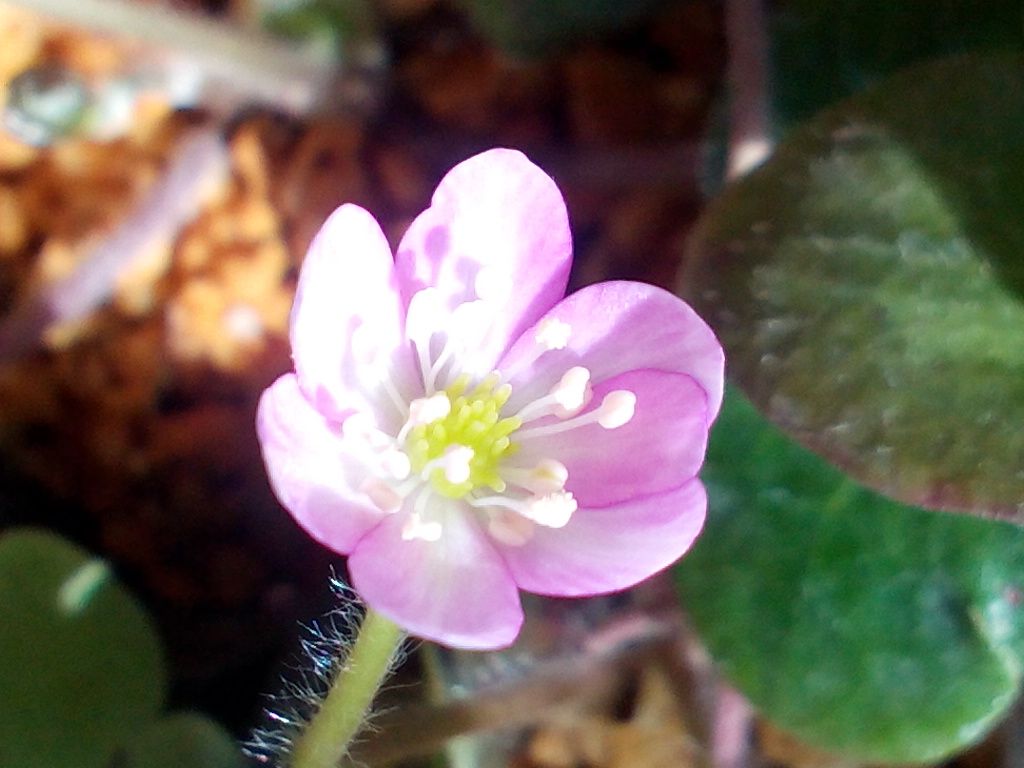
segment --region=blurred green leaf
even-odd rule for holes
[[[178,713],[164,718],[153,724],[131,742],[127,749],[117,757],[112,768],[242,768],[244,764],[240,749],[231,737],[220,725],[197,713]]]
[[[819,457],[795,444],[763,419],[745,398],[732,390],[713,433],[704,478],[709,490],[710,510],[706,531],[675,571],[682,599],[721,670],[768,718],[812,744],[868,762],[935,761],[981,736],[1011,705],[1020,683],[1024,633],[1024,531],[1005,523],[935,513],[898,504],[853,483]]]
[[[116,746],[150,722],[162,706],[167,686],[160,642],[145,612],[117,582],[106,564],[59,537],[41,530],[21,529],[0,534],[0,766],[43,768],[104,768]]]
[[[348,52],[348,46],[357,41],[370,39],[376,36],[376,14],[367,0],[287,0],[280,2],[273,0],[255,0],[262,13],[262,24],[271,33],[317,49],[327,51],[340,61]]]
[[[551,53],[577,40],[593,38],[642,22],[666,4],[666,0],[590,0],[583,2],[576,0],[459,0],[468,12],[474,26],[499,46],[511,52],[532,55]]]
[[[778,117],[787,126],[811,117],[815,112],[907,66],[929,59],[969,52],[1007,52],[1024,50],[1024,5],[1018,0],[987,0],[981,3],[960,0],[843,0],[787,0],[779,5],[772,16],[773,95]]]
[[[772,421],[868,484],[909,503],[971,511],[1024,522],[1024,244],[1024,57],[960,57],[912,69],[824,114],[792,133],[762,168],[725,191],[707,210],[692,240],[680,285],[721,336],[734,378]]]

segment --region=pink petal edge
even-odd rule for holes
[[[520,547],[497,545],[519,587],[527,591],[551,596],[574,597],[609,593],[628,588],[671,565],[688,551],[702,529],[706,517],[707,497],[702,483],[696,477],[680,487],[664,493],[601,508],[580,508],[563,529],[537,528],[532,539]]]
[[[349,572],[356,590],[369,606],[416,636],[461,649],[484,650],[503,648],[512,644],[519,632],[523,618],[517,587],[500,555],[472,516],[462,509],[448,509],[441,522],[444,532],[439,541],[403,540],[402,529],[408,517],[403,512],[389,516],[359,542],[348,561]]]
[[[581,365],[590,369],[594,380],[599,381],[631,370],[656,369],[688,374],[703,388],[707,396],[708,423],[713,421],[720,407],[724,386],[724,352],[713,332],[687,303],[659,287],[628,281],[609,281],[588,286],[568,296],[548,312],[540,322],[555,319],[570,325],[571,331],[566,349],[547,351],[529,366],[522,363],[536,355],[535,326],[522,335],[500,362],[499,370],[516,371],[511,381],[513,393],[508,406],[513,409],[541,396],[572,366]]]
[[[385,397],[371,381],[365,380],[366,356],[371,355],[378,366],[391,362],[392,375],[403,381],[409,377],[403,331],[404,308],[399,295],[391,250],[377,221],[370,213],[355,205],[347,204],[336,209],[321,228],[310,247],[301,269],[291,317],[290,339],[296,372],[303,390],[315,408],[328,417],[340,418],[356,410],[378,413],[386,408]],[[362,349],[355,349],[354,334],[359,334]]]
[[[614,390],[628,390],[636,396],[635,411],[631,421],[611,431],[595,423],[552,435],[518,441],[517,465],[532,466],[543,459],[555,458],[568,468],[567,490],[572,492],[581,506],[603,506],[676,488],[695,476],[704,460],[708,436],[708,422],[704,390],[688,375],[663,371],[640,370],[615,376],[594,386],[593,398],[585,413],[598,408],[604,396]],[[536,424],[558,422],[553,418]]]
[[[315,539],[336,552],[347,554],[366,533],[379,523],[383,515],[364,495],[355,489],[362,468],[341,437],[305,397],[294,374],[286,374],[278,379],[262,394],[257,411],[257,432],[272,488],[280,501],[300,525]]]
[[[431,285],[443,294],[450,312],[457,304],[481,298],[492,305],[493,328],[478,353],[480,361],[478,368],[486,374],[513,340],[564,296],[571,264],[571,234],[564,200],[553,180],[517,150],[495,149],[474,156],[457,165],[446,174],[434,193],[431,205],[414,220],[397,249],[396,264],[406,306],[414,293]],[[476,290],[478,276],[487,271],[486,290],[479,296]]]

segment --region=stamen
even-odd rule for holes
[[[399,412],[404,418],[408,413],[408,407],[405,400],[398,391],[386,369],[379,372],[377,379],[388,396]]]
[[[464,302],[455,307],[447,321],[437,326],[438,330],[447,325],[444,346],[431,366],[425,383],[426,391],[431,392],[437,388],[437,377],[451,358],[458,352],[464,357],[471,350],[478,346],[481,329],[489,322],[490,312],[482,301]]]
[[[493,538],[500,542],[510,546],[521,546],[527,543],[533,536],[535,524],[521,515],[506,509],[495,509],[490,511],[488,522],[488,531]]]
[[[543,526],[553,528],[562,528],[568,523],[572,515],[577,510],[578,505],[572,493],[563,491],[533,497],[527,505],[527,511],[524,516],[536,523]]]
[[[590,385],[590,371],[583,367],[577,366],[569,369],[547,395],[524,406],[515,416],[526,422],[550,415],[556,415],[560,418],[567,418],[577,413],[588,404],[592,396],[592,389]]]
[[[534,341],[546,351],[565,349],[571,336],[571,326],[556,318],[544,318],[538,325],[534,335]]]
[[[579,366],[568,369],[551,393],[562,410],[558,415],[563,419],[576,413],[586,405],[592,395],[590,384],[591,375],[589,369]]]
[[[403,540],[408,541],[418,539],[430,542],[439,540],[443,532],[441,524],[436,521],[428,521],[424,519],[427,512],[427,506],[432,497],[429,491],[425,485],[413,503],[413,509],[403,527],[401,534]]]
[[[418,398],[409,403],[409,416],[396,438],[397,443],[402,444],[410,431],[415,427],[429,423],[447,416],[451,409],[451,403],[447,393],[440,392],[426,398]]]
[[[436,288],[427,287],[415,293],[410,300],[406,318],[406,335],[415,347],[425,390],[429,396],[434,392],[433,388],[430,384],[432,364],[430,357],[430,344],[434,334],[444,327],[445,314],[443,306],[443,298]]]
[[[578,506],[572,493],[563,491],[552,493],[532,496],[525,499],[506,496],[467,497],[466,502],[473,507],[482,508],[496,507],[509,509],[529,520],[545,527],[560,528],[565,526]]]
[[[598,420],[599,424],[606,429],[616,429],[628,423],[634,416],[637,399],[634,392],[627,390],[615,390],[606,395],[599,409],[601,415]]]
[[[453,312],[449,326],[449,335],[456,345],[459,356],[460,370],[476,375],[483,375],[488,370],[480,368],[480,351],[488,348],[491,344],[490,340],[495,330],[495,314],[492,306],[481,300],[475,300],[458,305]]]
[[[362,442],[366,444],[375,451],[380,451],[394,444],[393,439],[378,428],[372,415],[362,412],[357,412],[348,416],[342,424],[342,434],[345,439]]]
[[[402,506],[403,498],[396,490],[382,480],[375,478],[369,478],[361,485],[360,490],[369,497],[372,503],[383,512],[390,514],[397,512]]]
[[[411,474],[411,463],[407,455],[396,447],[381,454],[381,467],[392,477],[397,480],[404,480]]]
[[[379,385],[402,416],[406,416],[408,411],[405,399],[401,395],[391,378],[389,365],[382,363],[377,344],[377,340],[367,326],[361,325],[353,330],[350,343],[353,356],[357,363],[355,367],[357,377],[365,391],[372,391]]]
[[[437,387],[437,376],[454,354],[454,346],[451,342],[451,338],[446,338],[445,345],[431,367],[428,373],[428,380],[425,385],[425,390],[428,392],[434,391]]]
[[[475,454],[471,448],[459,445],[454,445],[445,450],[443,470],[446,478],[450,483],[458,485],[465,482],[470,478],[470,464]]]
[[[466,482],[469,478],[471,473],[471,468],[470,464],[475,456],[474,450],[464,445],[454,444],[448,446],[441,456],[427,463],[420,474],[424,479],[428,479],[435,469],[442,469],[445,477],[448,482],[454,485],[459,485]]]
[[[429,542],[436,542],[441,538],[443,530],[441,524],[436,521],[423,521],[418,514],[412,513],[402,529],[401,534],[403,540],[410,541],[418,539]]]
[[[523,488],[535,494],[545,494],[563,490],[568,478],[568,471],[562,463],[552,459],[544,459],[531,469],[514,467],[502,468],[501,476],[506,482]]]
[[[352,443],[353,448],[357,450],[366,463],[377,469],[382,470],[395,479],[401,480],[407,477],[412,469],[409,458],[399,447],[395,440],[377,428],[371,415],[363,413],[354,413],[348,417],[342,425],[342,433],[344,438]]]
[[[633,392],[626,390],[615,390],[605,396],[600,406],[575,418],[566,421],[520,430],[516,434],[517,441],[550,435],[577,428],[596,422],[606,429],[616,429],[628,423],[635,413],[636,397]]]

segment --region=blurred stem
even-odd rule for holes
[[[386,765],[439,751],[448,740],[460,735],[529,726],[558,719],[561,713],[577,712],[595,702],[615,699],[639,668],[654,661],[668,658],[675,654],[679,626],[678,617],[654,619],[649,617],[624,616],[596,635],[579,653],[536,661],[525,675],[483,686],[464,698],[452,697],[440,704],[403,704],[383,713],[377,723],[379,730],[358,744],[353,751],[353,763],[372,766]]]
[[[390,620],[368,609],[351,652],[335,676],[327,695],[307,726],[297,738],[289,763],[289,768],[335,768],[348,751],[350,743],[364,725],[377,692],[391,668],[395,656],[404,638],[402,630]]]
[[[90,30],[94,32],[147,43],[162,51],[179,56],[190,65],[198,67],[207,78],[230,84],[235,91],[296,114],[302,114],[312,109],[323,96],[335,77],[337,62],[320,51],[301,47],[249,30],[163,7],[124,0],[13,0],[14,4],[47,17],[58,23]]]
[[[729,92],[729,119],[730,127],[727,178],[733,179],[743,175],[761,163],[771,153],[772,143],[769,123],[768,84],[768,64],[769,48],[766,15],[763,0],[728,0],[725,4],[725,21],[728,52],[727,77]]]
[[[749,746],[753,717],[750,706],[740,693],[722,682],[718,687],[711,740],[711,756],[712,768],[747,768],[750,761],[750,753]]]

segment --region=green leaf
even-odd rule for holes
[[[583,2],[576,0],[460,0],[477,28],[498,45],[512,52],[530,55],[540,55],[554,52],[576,40],[593,38],[642,22],[666,4],[666,0],[590,0]]]
[[[111,768],[241,768],[244,764],[240,749],[228,733],[216,723],[197,713],[176,713],[153,724],[135,739],[124,752],[118,755]]]
[[[774,11],[772,22],[773,97],[776,110],[786,126],[808,118],[815,112],[907,66],[932,58],[969,52],[1024,51],[1024,22],[1020,0],[987,0],[983,3],[925,0],[832,0],[789,0]]]
[[[933,761],[980,737],[1012,703],[1020,681],[1024,634],[1024,531],[1006,523],[936,513],[904,506],[853,483],[821,458],[792,442],[767,422],[734,389],[713,432],[704,478],[709,490],[710,510],[705,533],[675,571],[683,601],[721,670],[769,719],[819,747],[871,762]]]
[[[771,420],[866,483],[909,503],[979,512],[1024,523],[1024,219],[1024,57],[957,58],[912,69],[826,113],[791,134],[765,166],[727,190],[707,211],[693,237],[682,279],[687,294],[716,329],[727,351],[731,374]]]
[[[166,686],[161,645],[146,614],[116,580],[106,564],[59,537],[41,530],[21,529],[0,534],[0,765],[39,768],[103,768],[115,748],[154,718],[163,703]]]

